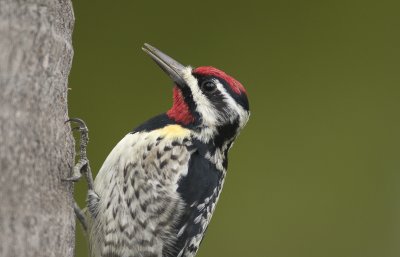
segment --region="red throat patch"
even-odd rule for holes
[[[196,73],[200,75],[209,76],[214,76],[222,79],[226,81],[234,92],[238,94],[246,93],[246,91],[242,84],[238,81],[224,72],[220,70],[210,66],[204,66],[194,69],[194,73]]]
[[[181,91],[176,85],[173,90],[173,105],[171,108],[167,113],[168,117],[174,120],[179,123],[181,123],[185,125],[187,125],[194,122],[194,117],[191,113],[189,107],[185,101]]]

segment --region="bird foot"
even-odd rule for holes
[[[93,189],[93,181],[91,171],[89,164],[89,159],[88,161],[86,150],[87,152],[87,147],[89,140],[88,133],[88,129],[85,123],[82,119],[76,118],[71,118],[64,123],[75,122],[80,126],[72,128],[73,131],[76,130],[80,132],[80,141],[79,160],[74,167],[72,171],[72,175],[70,177],[62,179],[63,181],[78,182],[84,173],[89,187],[89,189]]]
[[[72,170],[72,175],[67,178],[63,178],[62,181],[73,182],[78,182],[81,178],[83,174],[87,183],[89,192],[94,192],[93,189],[94,188],[92,175],[91,170],[87,156],[87,147],[89,140],[88,133],[88,129],[85,123],[82,119],[76,118],[71,118],[64,123],[72,122],[77,123],[79,127],[74,127],[71,131],[79,131],[80,133],[79,161],[75,165]],[[79,207],[75,201],[74,205],[74,209],[77,219],[81,222],[82,226],[85,231],[87,230],[87,221],[83,211]]]

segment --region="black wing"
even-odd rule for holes
[[[224,178],[223,172],[218,170],[215,165],[205,158],[205,145],[198,145],[197,151],[193,152],[189,161],[189,167],[188,174],[179,181],[178,191],[185,203],[185,209],[179,222],[176,227],[178,234],[178,239],[171,248],[167,250],[173,255],[165,254],[163,256],[184,257],[190,257],[195,255],[204,234],[213,210],[213,206],[216,204]]]

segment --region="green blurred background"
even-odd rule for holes
[[[69,93],[70,117],[82,117],[89,125],[91,142],[88,150],[92,168],[96,173],[115,144],[130,130],[147,119],[169,109],[172,97],[172,82],[141,50],[142,43],[148,42],[185,64],[194,66],[211,65],[222,69],[242,82],[247,89],[252,113],[251,119],[230,153],[230,167],[222,196],[198,255],[200,257],[396,257],[400,256],[400,44],[400,22],[398,1],[171,1],[90,1],[74,0],[76,20],[73,38],[75,53],[69,85],[72,89]],[[87,256],[87,244],[80,228],[77,232],[77,256]],[[76,197],[83,206],[86,186],[82,182],[77,185]]]

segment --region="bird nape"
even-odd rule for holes
[[[88,233],[92,257],[193,257],[197,252],[220,195],[227,169],[228,160],[227,155],[233,142],[248,120],[250,112],[246,91],[240,82],[220,70],[209,66],[194,68],[184,66],[152,46],[145,44],[143,49],[174,82],[172,107],[166,112],[148,120],[126,135],[114,148],[106,159],[94,181],[86,154],[86,148],[88,141],[88,129],[81,119],[72,119],[68,121],[78,123],[81,136],[80,159],[74,168],[72,176],[64,180],[76,182],[83,174],[88,184],[87,210],[85,213],[75,204],[76,215]]]

